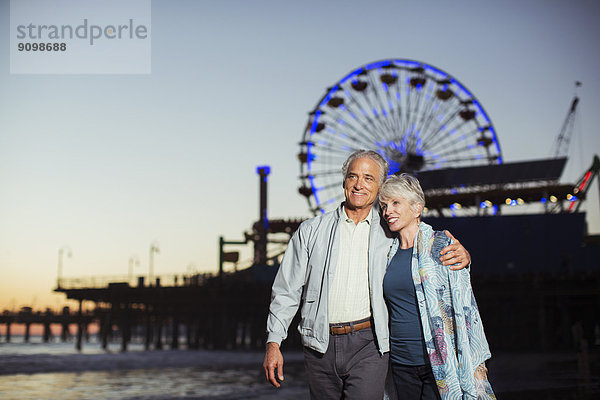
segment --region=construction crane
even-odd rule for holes
[[[594,179],[597,178],[600,171],[600,160],[598,156],[599,155],[595,155],[591,166],[578,181],[576,185],[575,192],[576,199],[572,201],[568,209],[568,212],[578,212],[583,200],[586,198],[586,195]]]
[[[577,107],[579,102],[579,97],[575,94],[568,112],[558,136],[554,144],[551,152],[554,156],[554,158],[567,157],[568,149],[572,133],[576,114]],[[577,81],[575,83],[575,92],[577,92],[577,88],[581,86],[581,82]]]

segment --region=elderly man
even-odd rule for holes
[[[389,360],[388,314],[383,295],[382,284],[386,266],[386,257],[393,241],[381,223],[379,214],[374,207],[380,187],[387,176],[388,162],[375,151],[360,150],[351,154],[342,167],[345,202],[335,210],[303,222],[291,239],[274,282],[267,324],[268,339],[263,367],[268,381],[278,388],[283,380],[283,357],[279,346],[287,336],[288,327],[297,311],[301,307],[301,321],[298,327],[304,347],[305,366],[312,399],[340,399],[355,400],[382,399]],[[471,260],[468,253],[458,241],[442,250],[442,262],[454,269],[464,268]]]

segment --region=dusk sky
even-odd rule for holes
[[[51,293],[56,284],[59,249],[69,246],[73,257],[63,257],[64,277],[127,276],[130,257],[137,255],[141,265],[134,268],[135,275],[147,275],[150,244],[157,243],[161,252],[155,256],[155,275],[166,275],[191,271],[216,272],[218,236],[239,241],[258,217],[258,165],[270,165],[269,190],[269,216],[273,218],[310,217],[306,200],[298,194],[300,167],[296,156],[309,113],[328,88],[356,68],[373,61],[396,58],[417,60],[438,67],[461,81],[481,103],[494,124],[505,162],[548,158],[580,80],[580,103],[562,182],[576,182],[600,152],[600,45],[600,3],[596,1],[368,1],[152,1],[152,61],[150,74],[10,74],[9,1],[3,0],[0,4],[0,308],[62,306],[65,296]],[[600,233],[600,205],[596,181],[584,206],[590,233]],[[242,258],[252,256],[249,245]]]

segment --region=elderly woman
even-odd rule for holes
[[[390,316],[391,370],[396,391],[404,399],[496,399],[487,378],[487,371],[483,362],[491,357],[484,333],[482,323],[471,287],[468,268],[452,272],[440,263],[438,254],[451,240],[442,231],[436,231],[419,219],[425,203],[424,195],[417,178],[407,174],[391,176],[382,186],[379,197],[383,216],[391,230],[396,236],[388,256],[388,265],[383,283],[384,295]]]

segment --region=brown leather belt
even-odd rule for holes
[[[340,324],[336,324],[330,325],[330,334],[335,335],[344,335],[349,333],[354,332],[367,328],[371,327],[371,319],[366,319],[368,320]]]

